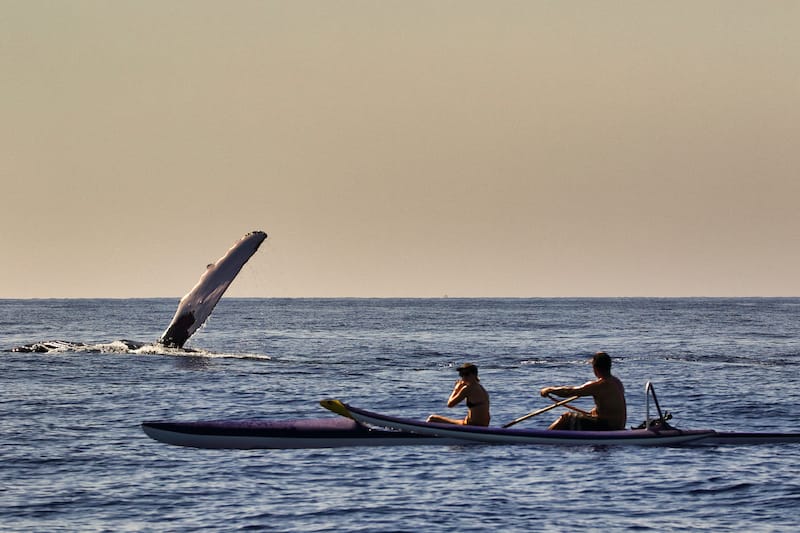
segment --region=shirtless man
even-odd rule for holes
[[[463,420],[451,418],[433,414],[427,418],[427,422],[435,422],[465,425],[488,426],[490,421],[490,413],[489,394],[479,382],[477,365],[466,363],[457,369],[460,377],[456,382],[446,405],[451,408],[465,400],[469,411]]]
[[[588,415],[575,412],[568,412],[561,415],[548,429],[585,430],[615,430],[624,429],[627,416],[623,383],[616,377],[611,374],[611,360],[606,352],[597,352],[593,357],[592,361],[594,373],[598,379],[586,383],[578,387],[546,387],[540,390],[540,394],[545,397],[551,394],[562,397],[581,396],[593,396],[596,405]]]

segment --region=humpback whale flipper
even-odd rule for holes
[[[197,329],[205,322],[224,293],[244,265],[257,250],[263,241],[267,238],[267,234],[262,231],[255,231],[247,234],[232,246],[224,256],[214,263],[209,265],[194,288],[181,299],[177,310],[171,322],[158,341],[162,345],[180,348]]]

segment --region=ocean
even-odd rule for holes
[[[132,350],[116,340],[156,341],[173,316],[178,299],[0,300],[0,465],[0,531],[129,531],[434,532],[628,530],[796,531],[800,525],[800,444],[707,447],[495,446],[423,446],[289,450],[206,450],[171,446],[149,439],[140,429],[142,420],[252,418],[275,419],[334,416],[318,406],[319,399],[334,398],[375,411],[420,419],[434,413],[463,416],[465,407],[445,407],[459,364],[473,361],[491,398],[493,424],[500,425],[550,403],[537,394],[544,385],[578,385],[593,378],[589,358],[600,349],[613,356],[613,372],[625,382],[630,426],[645,420],[645,382],[653,382],[661,407],[673,413],[672,425],[683,428],[752,431],[800,431],[800,393],[797,375],[800,362],[800,298],[665,299],[222,299],[207,324],[188,341],[189,352],[152,347]],[[12,353],[14,346],[53,340],[70,341],[50,353]],[[557,409],[526,421],[518,427],[545,427],[561,412]]]

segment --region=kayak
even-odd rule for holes
[[[143,422],[141,426],[144,433],[153,439],[170,445],[217,449],[286,449],[309,448],[332,448],[352,446],[442,445],[465,444],[475,444],[470,441],[434,437],[413,433],[369,427],[348,418],[331,418],[313,419],[265,420],[258,419],[197,421],[163,421]]]
[[[646,419],[640,428],[611,431],[576,431],[537,429],[510,429],[512,425],[575,399],[571,398],[560,401],[519,418],[501,427],[487,427],[432,423],[381,414],[358,408],[333,399],[319,401],[321,406],[341,416],[337,418],[270,420],[265,419],[143,422],[141,428],[152,439],[172,445],[220,449],[270,449],[331,448],[360,446],[507,444],[550,445],[625,445],[648,446],[711,445],[734,445],[800,443],[800,433],[719,432],[712,429],[688,430],[674,428],[667,423],[672,415],[661,410],[652,383],[646,382]],[[649,406],[652,398],[658,416],[651,419]]]
[[[166,421],[142,422],[142,429],[150,438],[166,444],[189,447],[215,449],[281,449],[427,445],[524,444],[596,445],[736,445],[800,443],[800,433],[757,433],[719,432],[712,430],[642,429],[602,432],[561,431],[534,429],[527,430],[434,424],[385,416],[342,404],[337,409],[354,417],[275,420],[249,419],[244,420]],[[324,400],[325,407],[333,407],[332,401]],[[404,426],[398,426],[394,421],[399,421]],[[397,430],[406,426],[409,430]],[[354,418],[367,422],[357,422]]]
[[[381,414],[351,406],[335,399],[320,401],[323,407],[362,424],[435,437],[490,444],[565,445],[622,445],[657,446],[690,444],[717,435],[713,429],[683,430],[670,427],[652,426],[648,429],[638,429],[606,431],[584,431],[533,429],[521,429],[460,425],[426,422]]]

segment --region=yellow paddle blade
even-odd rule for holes
[[[324,399],[319,402],[322,407],[342,416],[349,418],[352,418],[351,414],[344,403],[337,399]]]

